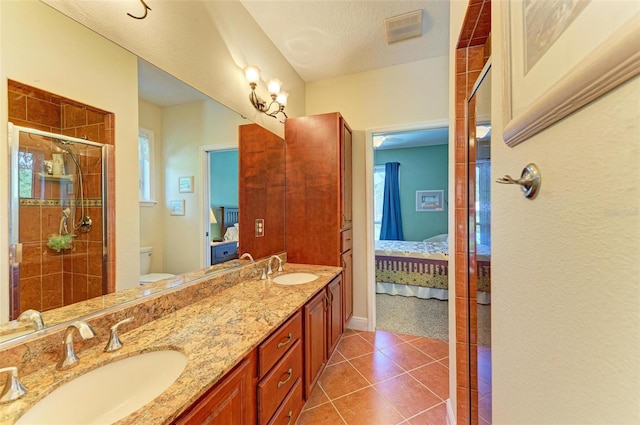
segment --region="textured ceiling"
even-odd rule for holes
[[[260,0],[240,0],[250,14],[305,82],[309,82],[416,61],[430,57],[448,55],[449,21],[449,0],[389,0],[385,1],[359,0],[308,0],[286,1]],[[422,8],[422,37],[387,45],[384,29],[384,19],[411,12]]]

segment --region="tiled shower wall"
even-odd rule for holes
[[[475,174],[468,171],[475,168],[475,136],[468,137],[467,116],[467,99],[490,54],[491,0],[471,0],[467,8],[456,51],[455,112],[455,227],[456,248],[455,257],[456,270],[455,274],[456,348],[456,368],[457,372],[456,387],[456,418],[458,424],[478,424],[477,349],[477,309],[467,307],[476,304],[477,271],[473,245],[469,246],[469,232],[475,224],[474,206]],[[475,116],[469,120],[475,122]]]
[[[39,183],[39,179],[35,182],[33,198],[29,199],[21,198],[19,209],[20,221],[19,236],[23,246],[23,261],[15,273],[11,288],[15,302],[12,306],[12,318],[16,318],[21,311],[31,308],[43,311],[81,301],[113,291],[115,286],[112,278],[115,274],[114,229],[112,225],[108,227],[107,241],[109,262],[103,268],[102,243],[102,160],[99,148],[89,149],[78,148],[73,150],[82,168],[85,203],[85,214],[93,219],[93,227],[89,233],[81,233],[73,230],[69,219],[69,232],[77,234],[71,250],[55,251],[46,246],[49,235],[58,233],[62,214],[62,199],[72,203],[71,208],[75,210],[74,199],[79,198],[77,177],[72,185],[67,181],[45,179],[43,187]],[[113,114],[14,81],[8,80],[9,121],[16,125],[57,133],[111,145],[114,141]],[[107,191],[109,195],[114,194],[113,158],[107,158],[110,173]],[[76,168],[71,159],[67,157],[66,166],[69,173]],[[108,208],[109,219],[113,217],[114,203],[109,201]],[[51,152],[47,152],[39,160],[51,160]],[[82,214],[79,204],[76,215],[76,223]],[[103,269],[107,276],[103,282]]]

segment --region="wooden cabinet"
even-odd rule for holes
[[[304,325],[305,379],[305,399],[309,398],[310,394],[325,366],[327,361],[327,312],[328,298],[324,289],[316,295],[303,307]]]
[[[328,299],[328,309],[327,327],[328,331],[327,336],[327,359],[331,356],[339,341],[343,331],[343,317],[342,313],[343,307],[342,297],[343,299],[342,281],[342,277],[338,275],[326,288]]]
[[[287,119],[285,124],[286,166],[285,204],[287,208],[285,217],[287,261],[298,263],[341,266],[341,231],[352,228],[351,210],[351,131],[339,112],[319,115]]]
[[[247,357],[233,370],[210,390],[183,415],[174,422],[177,425],[226,425],[230,424],[239,425],[252,425],[256,423],[256,396],[255,391],[256,369],[256,357],[255,350]]]
[[[256,259],[266,257],[285,250],[285,222],[284,218],[285,198],[285,148],[284,141],[276,135],[256,124],[239,125],[238,143],[239,155],[239,175],[242,183],[238,188],[239,224],[239,253],[249,252]],[[255,229],[257,220],[263,220],[263,234],[256,234]]]
[[[285,196],[287,209],[285,217],[287,261],[296,263],[317,264],[344,267],[341,299],[344,304],[342,314],[343,328],[352,315],[353,307],[352,226],[352,131],[339,112],[288,119],[285,124],[286,192]]]
[[[342,275],[338,275],[321,291],[317,294],[303,307],[305,355],[305,401],[309,397],[328,361],[339,341],[343,331],[343,298]]]
[[[290,419],[292,425],[296,420],[304,403],[302,391],[302,385],[304,369],[303,364],[302,329],[302,317],[299,310],[267,339],[258,347],[259,361],[259,374],[260,380],[257,386],[258,414],[258,424],[263,425],[274,423],[287,423],[284,418]]]
[[[211,244],[211,263],[212,265],[227,261],[238,257],[238,244],[235,240],[230,242],[217,242]]]

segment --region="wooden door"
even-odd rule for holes
[[[326,350],[327,330],[327,299],[326,292],[324,289],[312,299],[304,306],[304,313],[305,331],[304,335],[305,347],[305,400],[308,398],[327,362]]]
[[[207,394],[199,401],[195,403],[185,415],[175,421],[175,425],[226,425],[230,424],[239,425],[253,425],[256,421],[256,414],[255,367],[255,355],[250,355],[230,374],[220,382]]]
[[[353,254],[351,249],[342,254],[343,280],[342,284],[343,290],[343,329],[346,329],[348,323],[353,314]]]
[[[342,227],[343,229],[352,227],[352,135],[351,131],[345,122],[341,119],[342,125],[341,150],[341,190],[342,196],[341,200],[342,212]]]
[[[340,275],[327,286],[327,292],[329,299],[328,337],[327,340],[327,359],[331,356],[339,341],[343,330],[343,320],[342,316],[343,308],[342,284],[343,284],[342,278]]]

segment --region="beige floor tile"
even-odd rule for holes
[[[344,362],[326,367],[319,380],[320,385],[330,399],[333,399],[358,390],[370,385],[348,362]]]
[[[404,420],[401,414],[383,397],[371,387],[369,387],[340,398],[333,401],[335,406],[348,425],[385,425],[398,424]]]

